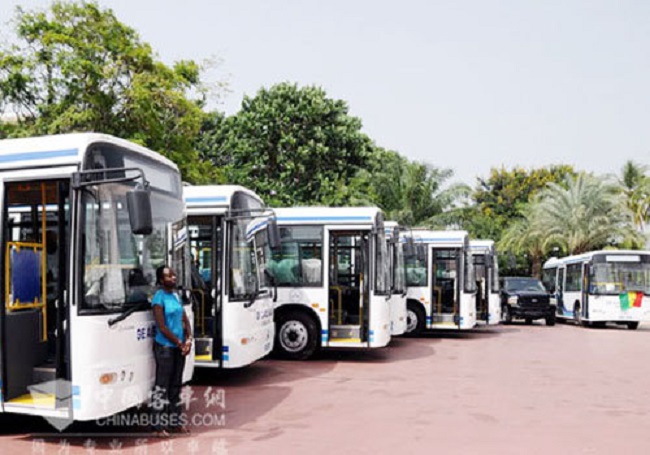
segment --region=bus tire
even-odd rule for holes
[[[294,310],[280,314],[276,323],[276,337],[274,347],[275,354],[279,357],[290,360],[304,360],[310,358],[318,349],[320,340],[318,326],[313,317],[311,317],[303,312]]]
[[[533,321],[534,320],[530,318],[526,318],[525,320],[525,324],[528,325],[532,325]]]
[[[627,324],[626,324],[629,330],[634,330],[638,329],[639,323],[640,322],[636,321],[634,322],[627,322]]]
[[[545,318],[545,322],[546,326],[555,326],[556,322],[556,316],[554,315]]]
[[[407,304],[407,325],[405,333],[405,336],[414,337],[418,336],[424,331],[425,327],[425,313],[423,309],[420,304],[409,302]]]

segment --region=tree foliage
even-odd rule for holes
[[[633,215],[634,224],[641,233],[645,232],[646,223],[650,212],[650,179],[646,174],[649,167],[631,161],[627,161],[622,168],[621,175],[618,179],[618,184],[626,205]]]
[[[545,189],[541,190],[527,208],[523,217],[510,225],[499,242],[499,247],[503,250],[529,255],[533,264],[532,273],[539,277],[541,260],[555,250],[562,254],[577,254],[610,246],[619,246],[639,248],[643,240],[633,227],[632,213],[628,210],[616,186],[607,183],[604,179],[582,173],[577,176],[567,179],[566,184],[550,183]]]
[[[226,118],[213,117],[212,129],[202,133],[201,154],[215,165],[222,167],[228,181],[246,186],[259,193],[274,205],[313,204],[326,204],[339,205],[351,201],[351,181],[359,170],[366,168],[373,149],[372,141],[361,131],[361,120],[349,115],[347,104],[343,101],[328,98],[323,90],[317,87],[299,87],[295,84],[283,83],[267,88],[263,88],[253,97],[245,97],[240,111],[234,115]]]
[[[93,2],[71,2],[55,1],[47,11],[17,11],[16,24],[17,43],[0,50],[0,107],[3,112],[12,111],[17,115],[17,123],[11,131],[4,129],[5,135],[26,136],[82,131],[103,132],[138,142],[171,158],[179,165],[186,179],[199,182],[210,178],[211,172],[207,166],[202,166],[192,145],[201,125],[203,114],[200,101],[191,99],[187,93],[201,91],[199,66],[194,61],[180,61],[171,68],[159,61],[149,45],[141,41],[136,31],[119,21],[110,9],[103,9]]]

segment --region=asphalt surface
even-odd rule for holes
[[[225,455],[270,453],[337,454],[343,453],[534,454],[650,454],[650,324],[641,325],[637,332],[614,326],[601,329],[577,327],[571,324],[547,327],[538,323],[531,326],[520,324],[479,329],[469,333],[435,333],[416,339],[395,338],[388,348],[371,351],[324,352],[316,360],[301,362],[265,360],[238,371],[198,370],[192,383],[188,418],[194,419],[191,435],[164,439],[152,438],[145,427],[93,423],[75,424],[60,434],[41,418],[0,414],[0,453],[56,454],[69,453],[124,453],[143,454],[192,453]]]

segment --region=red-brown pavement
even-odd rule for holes
[[[650,323],[635,331],[613,326],[603,329],[577,327],[571,324],[547,327],[538,323],[481,328],[470,333],[435,333],[416,339],[395,338],[388,348],[371,351],[324,352],[315,360],[300,362],[266,360],[237,371],[199,370],[191,386],[194,400],[188,414],[204,420],[206,425],[192,427],[192,434],[165,441],[138,437],[138,429],[77,424],[59,436],[39,418],[0,416],[0,453],[91,453],[90,446],[98,453],[192,453],[229,455],[271,453],[331,453],[548,454],[650,454]],[[221,389],[226,401],[205,402]],[[128,437],[117,437],[112,431],[137,433]]]

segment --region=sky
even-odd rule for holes
[[[100,5],[112,9],[120,21],[135,28],[168,65],[180,59],[221,62],[207,76],[211,81],[227,81],[228,91],[215,107],[231,115],[239,109],[243,95],[253,96],[260,88],[286,81],[323,87],[329,97],[347,101],[351,114],[362,119],[364,131],[380,146],[400,152],[405,157],[455,171],[452,180],[475,186],[478,177],[486,178],[492,168],[521,166],[530,169],[559,163],[599,174],[618,173],[627,160],[650,166],[650,1],[560,0],[528,1],[514,0],[326,0],[98,0]],[[1,0],[0,22],[10,19],[17,4],[29,9],[48,6],[49,0]],[[4,25],[0,33],[6,39],[11,29]]]

